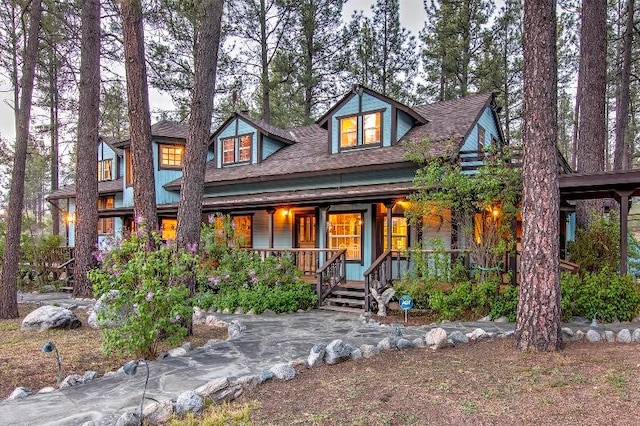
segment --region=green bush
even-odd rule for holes
[[[617,269],[619,265],[619,224],[613,220],[606,220],[603,218],[594,218],[591,222],[588,230],[581,229],[577,229],[575,241],[568,242],[568,249],[570,260],[580,266],[580,273],[591,273],[598,272],[605,268],[613,270]]]
[[[122,241],[120,245],[111,249],[107,252],[98,253],[102,264],[101,268],[91,270],[88,275],[93,284],[94,294],[98,297],[114,289],[120,292],[110,304],[106,310],[98,314],[98,320],[118,324],[114,327],[103,329],[103,351],[108,354],[114,352],[132,354],[145,358],[156,355],[157,345],[163,340],[172,345],[179,343],[186,337],[192,311],[192,300],[184,280],[195,273],[198,262],[197,256],[162,244],[161,238],[157,233],[153,233],[156,249],[147,252],[145,240],[134,234]],[[122,318],[120,312],[131,312]]]
[[[408,295],[414,300],[414,308],[424,310],[429,309],[430,306],[429,301],[430,297],[434,290],[433,285],[427,281],[416,279],[404,279],[394,284],[394,286],[396,297],[400,297],[403,295]]]
[[[271,286],[263,283],[256,284],[248,288],[241,288],[227,287],[223,288],[217,293],[204,293],[199,300],[203,308],[214,306],[220,309],[227,309],[232,312],[239,308],[246,312],[252,310],[256,313],[261,313],[268,309],[277,313],[297,311],[299,309],[305,310],[316,305],[317,297],[310,284],[300,281]]]
[[[518,299],[519,295],[519,287],[509,285],[499,292],[499,293],[492,303],[490,315],[494,318],[498,318],[503,316],[507,317],[510,322],[514,322],[516,320]]]
[[[497,297],[499,285],[496,281],[488,280],[478,284],[473,284],[467,281],[456,285],[448,290],[434,290],[430,298],[430,306],[439,319],[446,319],[450,320],[472,318],[485,315],[490,311],[493,304]]]
[[[573,316],[580,316],[591,319],[595,315],[604,322],[621,321],[629,321],[637,314],[640,307],[640,287],[628,276],[622,276],[607,267],[593,274],[588,272],[581,276],[575,274],[563,273],[561,277],[561,307],[563,319],[567,320]]]

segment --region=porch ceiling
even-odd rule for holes
[[[611,171],[596,173],[577,173],[561,175],[559,177],[560,196],[563,201],[570,200],[610,198],[614,198],[618,199],[622,193],[631,196],[640,195],[640,170],[627,170],[623,171]]]

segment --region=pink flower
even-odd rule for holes
[[[153,292],[149,291],[145,298],[146,301],[149,302],[152,300],[154,295]]]
[[[213,213],[208,215],[208,223],[214,223],[215,219],[215,213],[214,215]]]

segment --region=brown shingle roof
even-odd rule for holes
[[[186,140],[188,131],[188,127],[184,124],[167,120],[162,120],[151,125],[151,134],[152,138],[162,138],[171,139],[182,140]],[[111,143],[111,145],[120,148],[128,146],[130,143],[130,138],[128,135],[118,141]]]
[[[107,181],[102,181],[98,182],[98,192],[100,195],[107,194],[113,194],[118,192],[122,192],[123,188],[123,178],[119,178],[119,179]],[[75,184],[69,184],[71,185],[66,185],[59,189],[55,191],[46,197],[47,200],[51,200],[71,198],[75,198]]]
[[[259,129],[269,136],[274,136],[278,139],[288,144],[297,142],[293,131],[289,129],[284,129],[270,124],[263,121],[263,120],[251,118],[249,115],[243,112],[239,112],[236,114],[246,121],[252,124]]]

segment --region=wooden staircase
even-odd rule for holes
[[[328,297],[324,298],[323,304],[318,307],[322,310],[344,312],[360,314],[364,312],[365,304],[365,298],[364,281],[347,281],[339,284],[334,287]]]

